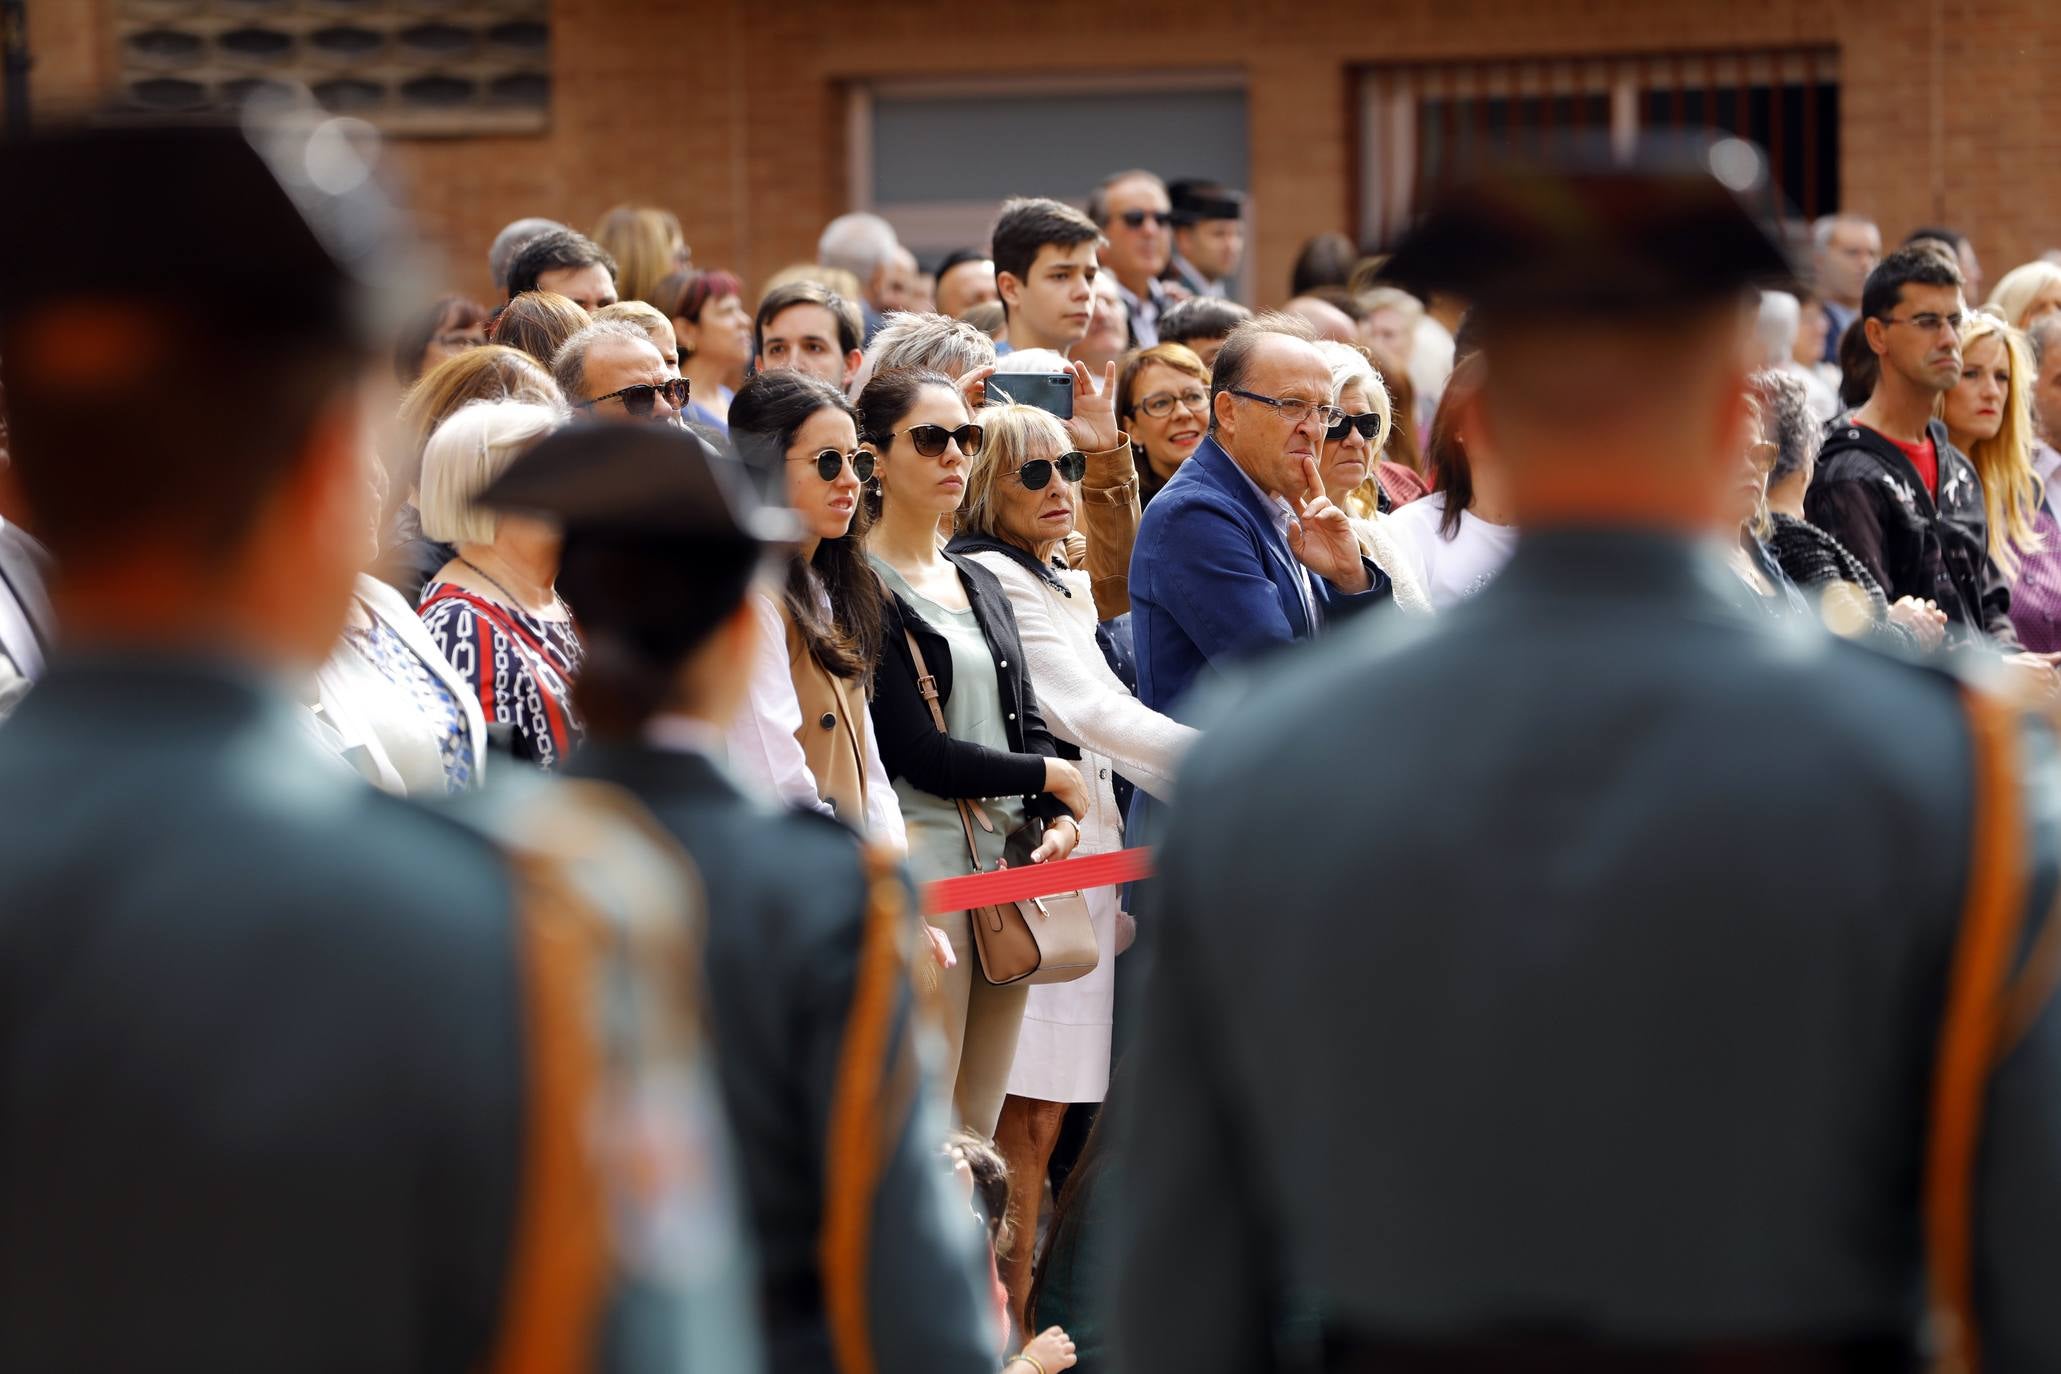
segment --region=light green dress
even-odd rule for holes
[[[952,738],[1006,752],[1012,751],[1004,723],[995,657],[972,610],[950,610],[918,594],[893,568],[876,558],[872,561],[891,589],[914,607],[926,622],[946,639],[951,651],[951,692],[941,705]],[[919,883],[965,875],[971,870],[956,802],[922,791],[898,776],[894,782],[908,837],[910,867]],[[975,826],[984,871],[992,871],[1002,855],[1006,835],[1023,822],[1021,797],[979,801],[979,806],[995,827],[993,834]]]

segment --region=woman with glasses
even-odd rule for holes
[[[987,406],[977,413],[986,437],[970,466],[960,532],[949,549],[992,572],[1009,599],[1031,678],[1053,736],[1079,752],[1091,798],[1077,855],[1113,852],[1124,847],[1124,826],[1113,789],[1113,772],[1166,799],[1175,765],[1195,738],[1194,730],[1142,705],[1109,667],[1097,640],[1095,611],[1087,574],[1067,569],[1060,547],[1080,516],[1085,460],[1058,419],[1032,406]],[[1116,954],[1128,943],[1128,919],[1118,911],[1118,889],[1102,887],[1085,891],[1103,958],[1091,973],[1073,982],[1031,988],[995,1140],[1009,1165],[1016,1235],[1033,1236],[1041,1187],[1069,1103],[1100,1103],[1109,1079]],[[1003,1273],[1016,1323],[1023,1326],[1032,1246],[1024,1243],[1005,1259]]]
[[[533,517],[495,512],[478,505],[474,499],[535,442],[566,422],[558,408],[513,401],[490,401],[469,405],[444,422],[430,439],[423,457],[420,508],[424,535],[453,544],[455,553],[423,590],[418,610],[426,628],[482,707],[492,741],[514,757],[551,771],[562,765],[584,734],[571,691],[585,653],[570,611],[555,589],[562,538],[555,524]]]
[[[1391,579],[1394,601],[1401,610],[1427,615],[1433,610],[1410,550],[1394,538],[1381,508],[1380,457],[1395,430],[1387,388],[1361,347],[1328,340],[1316,344],[1332,370],[1332,404],[1343,413],[1341,419],[1327,429],[1319,462],[1320,477],[1328,499],[1347,514],[1363,553]]]
[[[1183,344],[1162,344],[1132,353],[1124,361],[1118,384],[1117,410],[1133,440],[1139,479],[1140,508],[1149,503],[1200,445],[1208,433],[1210,372],[1198,356]]]
[[[873,377],[859,398],[861,440],[877,457],[878,517],[867,536],[870,559],[888,591],[871,711],[882,759],[900,800],[912,870],[921,883],[997,868],[1011,834],[1023,828],[1020,851],[1036,862],[1064,858],[1074,849],[1091,799],[1078,769],[1057,756],[1059,747],[1040,714],[1015,618],[996,575],[972,559],[940,548],[937,529],[960,509],[971,459],[985,440],[953,380],[931,370],[897,369]],[[1029,989],[988,984],[979,975],[968,914],[956,912],[929,917],[951,943],[956,963],[942,974],[941,1005],[947,1050],[945,1070],[961,1123],[987,1136],[996,1131]]]
[[[677,343],[677,367],[691,385],[691,402],[685,417],[721,430],[727,429],[727,411],[736,390],[742,385],[753,354],[753,315],[743,299],[743,281],[728,271],[714,270],[671,274],[662,281],[656,292],[672,321]]]
[[[741,388],[730,405],[731,439],[747,463],[782,475],[786,503],[799,517],[802,533],[779,591],[751,594],[761,633],[750,693],[730,729],[728,756],[734,770],[786,804],[833,814],[870,838],[906,850],[907,844],[898,801],[881,763],[867,702],[881,646],[885,596],[865,554],[858,518],[861,486],[874,475],[874,455],[859,447],[853,407],[835,387],[795,370],[760,373]]]

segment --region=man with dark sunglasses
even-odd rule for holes
[[[620,321],[599,321],[576,332],[561,346],[553,361],[553,373],[567,401],[581,417],[622,421],[678,423],[689,398],[688,380],[671,375],[661,354],[641,330]]]
[[[1172,205],[1165,183],[1153,172],[1131,169],[1106,178],[1089,197],[1088,215],[1105,237],[1101,266],[1115,276],[1129,316],[1131,347],[1147,348],[1158,343],[1157,320],[1172,300],[1162,278],[1172,254]]]

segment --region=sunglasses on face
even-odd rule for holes
[[[908,435],[917,453],[925,458],[936,458],[942,456],[948,443],[956,442],[962,456],[972,458],[979,454],[984,441],[984,429],[981,425],[969,423],[954,429],[928,424],[913,426],[902,432]]]
[[[1059,454],[1056,459],[1039,459],[1025,462],[1015,475],[1024,488],[1031,491],[1041,490],[1048,486],[1055,470],[1064,481],[1075,485],[1084,479],[1087,461],[1085,455],[1077,450]]]
[[[813,461],[821,480],[832,483],[838,479],[845,464],[849,462],[856,477],[861,483],[869,480],[875,471],[876,457],[871,451],[861,448],[847,453],[834,449],[826,449],[808,458],[789,458],[789,461]]]
[[[1119,218],[1122,223],[1134,230],[1143,227],[1149,220],[1160,227],[1168,227],[1172,221],[1171,211],[1148,211],[1140,209],[1125,211]]]
[[[1361,437],[1372,443],[1381,428],[1381,418],[1376,412],[1357,414],[1342,414],[1327,428],[1326,439],[1333,441],[1345,440],[1353,429],[1357,429]]]
[[[674,411],[684,411],[689,399],[690,385],[687,378],[673,378],[660,384],[637,384],[579,403],[577,408],[588,409],[610,399],[620,400],[626,412],[635,418],[649,418],[653,413],[656,399],[662,395]]]

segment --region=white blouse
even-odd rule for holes
[[[754,590],[751,603],[761,631],[748,694],[728,732],[728,760],[734,774],[756,786],[764,794],[789,805],[835,815],[833,808],[824,802],[797,735],[803,723],[787,651],[785,623],[776,600],[766,592]],[[867,839],[907,852],[907,837],[897,798],[881,762],[869,711],[861,713],[865,759],[866,812],[864,830]]]

